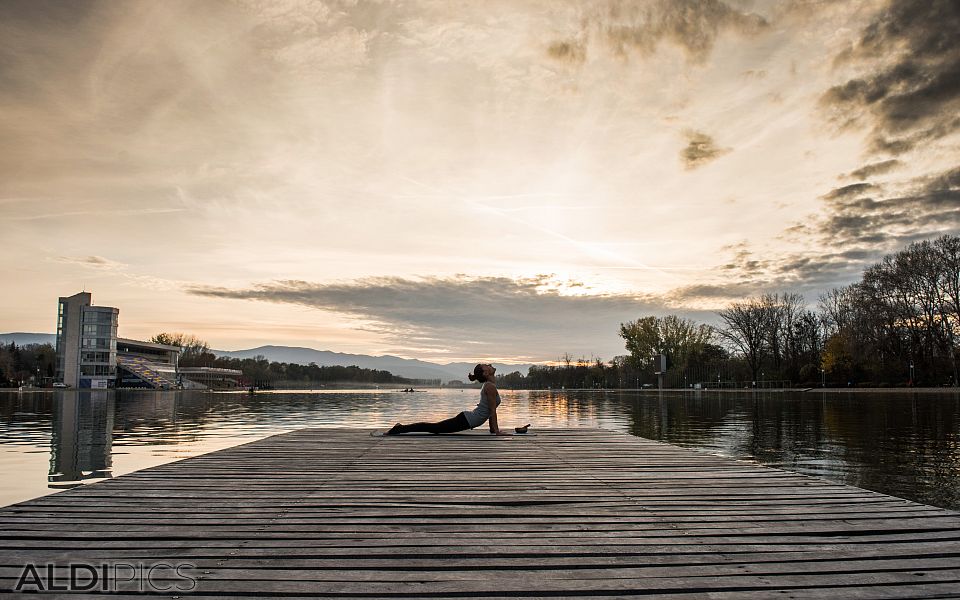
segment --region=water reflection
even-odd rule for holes
[[[960,509],[960,398],[957,394],[861,393],[838,394],[751,392],[648,393],[601,391],[503,391],[500,421],[506,425],[533,423],[534,427],[601,427],[817,476],[931,504]],[[418,394],[404,394],[386,390],[249,393],[226,393],[123,391],[0,393],[0,506],[48,493],[302,427],[385,427],[399,421],[447,418],[476,403],[476,391],[441,390]]]
[[[114,423],[114,400],[109,392],[81,392],[56,404],[52,426],[50,466],[48,478],[50,488],[68,488],[80,485],[83,480],[111,478],[112,438]]]

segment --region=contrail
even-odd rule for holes
[[[536,196],[539,194],[499,195],[464,198],[465,194],[451,194],[433,186],[406,176],[401,176],[404,180],[424,188],[441,197],[460,196],[461,202],[475,209],[490,212],[500,217],[547,235],[561,240],[589,255],[596,257],[602,257],[622,264],[622,266],[603,266],[598,268],[607,269],[617,269],[644,270],[658,272],[669,276],[671,271],[699,270],[699,267],[658,267],[627,258],[617,253],[597,247],[595,244],[586,243],[561,233],[512,215],[505,210],[482,203],[481,200]],[[555,193],[545,194],[546,195],[560,196]]]

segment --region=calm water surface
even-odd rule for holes
[[[734,458],[748,459],[937,506],[960,509],[960,398],[959,394],[861,393],[646,393],[610,391],[501,391],[500,421],[509,426],[532,423],[534,427],[602,427]],[[443,419],[476,404],[477,390],[438,390],[412,394],[383,390],[246,393],[166,392],[0,392],[0,506],[302,427],[387,427],[398,421]]]

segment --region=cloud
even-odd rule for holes
[[[767,71],[762,69],[750,69],[742,73],[742,77],[746,80],[759,80],[767,78]]]
[[[624,0],[615,0],[594,6],[581,19],[577,39],[588,41],[574,43],[562,40],[548,45],[548,55],[555,59],[566,60],[581,55],[572,51],[582,44],[584,57],[587,44],[624,59],[634,54],[645,56],[653,55],[662,42],[669,42],[683,49],[689,61],[695,63],[705,62],[721,33],[731,32],[743,35],[754,35],[768,28],[767,20],[756,14],[743,12],[720,0],[654,0],[637,2]]]
[[[586,47],[584,43],[576,40],[571,40],[567,41],[559,41],[551,43],[547,49],[548,55],[552,58],[561,61],[573,63],[581,63],[585,61],[586,57]]]
[[[868,197],[864,194],[880,191],[879,187],[868,183],[851,184],[834,190],[824,196],[826,214],[816,224],[815,228],[824,244],[857,244],[875,248],[884,247],[891,250],[914,241],[957,231],[960,227],[960,167],[936,175],[916,178],[908,183],[898,192],[882,198]]]
[[[855,183],[832,190],[822,197],[826,200],[836,200],[860,196],[865,193],[879,189],[878,185],[867,183]]]
[[[236,3],[251,20],[250,39],[263,55],[273,59],[280,68],[288,68],[294,73],[309,73],[317,70],[334,69],[350,69],[367,64],[369,60],[370,43],[378,33],[353,26],[351,22],[357,9],[355,2],[332,0],[323,1],[313,0],[240,0]]]
[[[895,159],[892,159],[866,165],[848,174],[840,177],[844,178],[863,181],[875,175],[884,174],[903,165],[902,161]]]
[[[960,187],[960,167],[958,167],[933,177],[924,185],[923,189],[928,193],[934,194],[941,193],[952,194],[957,192]]]
[[[475,277],[422,278],[376,277],[341,283],[318,283],[303,281],[277,281],[240,289],[201,286],[188,288],[188,293],[198,296],[294,304],[345,315],[356,320],[357,327],[376,331],[411,354],[439,354],[462,358],[481,356],[522,356],[537,360],[550,360],[556,356],[530,356],[530,348],[550,348],[552,352],[607,352],[607,358],[623,353],[622,342],[617,335],[617,324],[643,315],[667,310],[655,298],[630,295],[571,295],[562,292],[579,287],[576,282],[557,283],[549,276],[515,279],[503,277]]]
[[[688,144],[681,152],[680,158],[688,170],[697,168],[710,162],[731,151],[729,148],[723,148],[716,145],[712,137],[701,132],[689,130],[685,132]]]
[[[126,264],[99,256],[93,255],[87,256],[62,256],[56,257],[57,261],[62,263],[76,265],[96,269],[113,271],[125,268]]]
[[[960,44],[955,43],[960,26],[960,4],[953,0],[916,0],[912,1],[891,1],[861,33],[857,41],[836,56],[835,63],[842,67],[850,65],[865,69],[865,73],[830,88],[820,97],[820,104],[834,123],[844,129],[866,127],[869,131],[870,149],[875,152],[897,155],[910,151],[922,142],[941,139],[960,130],[960,83]]]
[[[878,259],[883,254],[878,250],[862,246],[834,246],[825,250],[789,253],[772,256],[765,251],[761,257],[746,244],[733,248],[733,256],[717,267],[717,271],[723,274],[722,280],[684,286],[674,289],[663,298],[665,302],[680,305],[696,304],[720,308],[733,301],[762,294],[788,291],[803,294],[811,301],[824,290],[845,284],[857,278],[865,264]]]

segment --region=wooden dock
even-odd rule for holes
[[[199,597],[500,598],[649,596],[663,598],[960,598],[960,514],[872,492],[603,430],[553,429],[528,437],[498,438],[479,432],[445,436],[370,437],[369,430],[316,428],[294,431],[0,509],[0,593],[13,590],[27,563],[37,566],[46,583],[65,585],[69,564],[108,565],[106,586],[114,597]],[[141,571],[167,563],[184,567],[180,574],[162,566],[147,582],[108,570],[115,564],[140,565]]]

